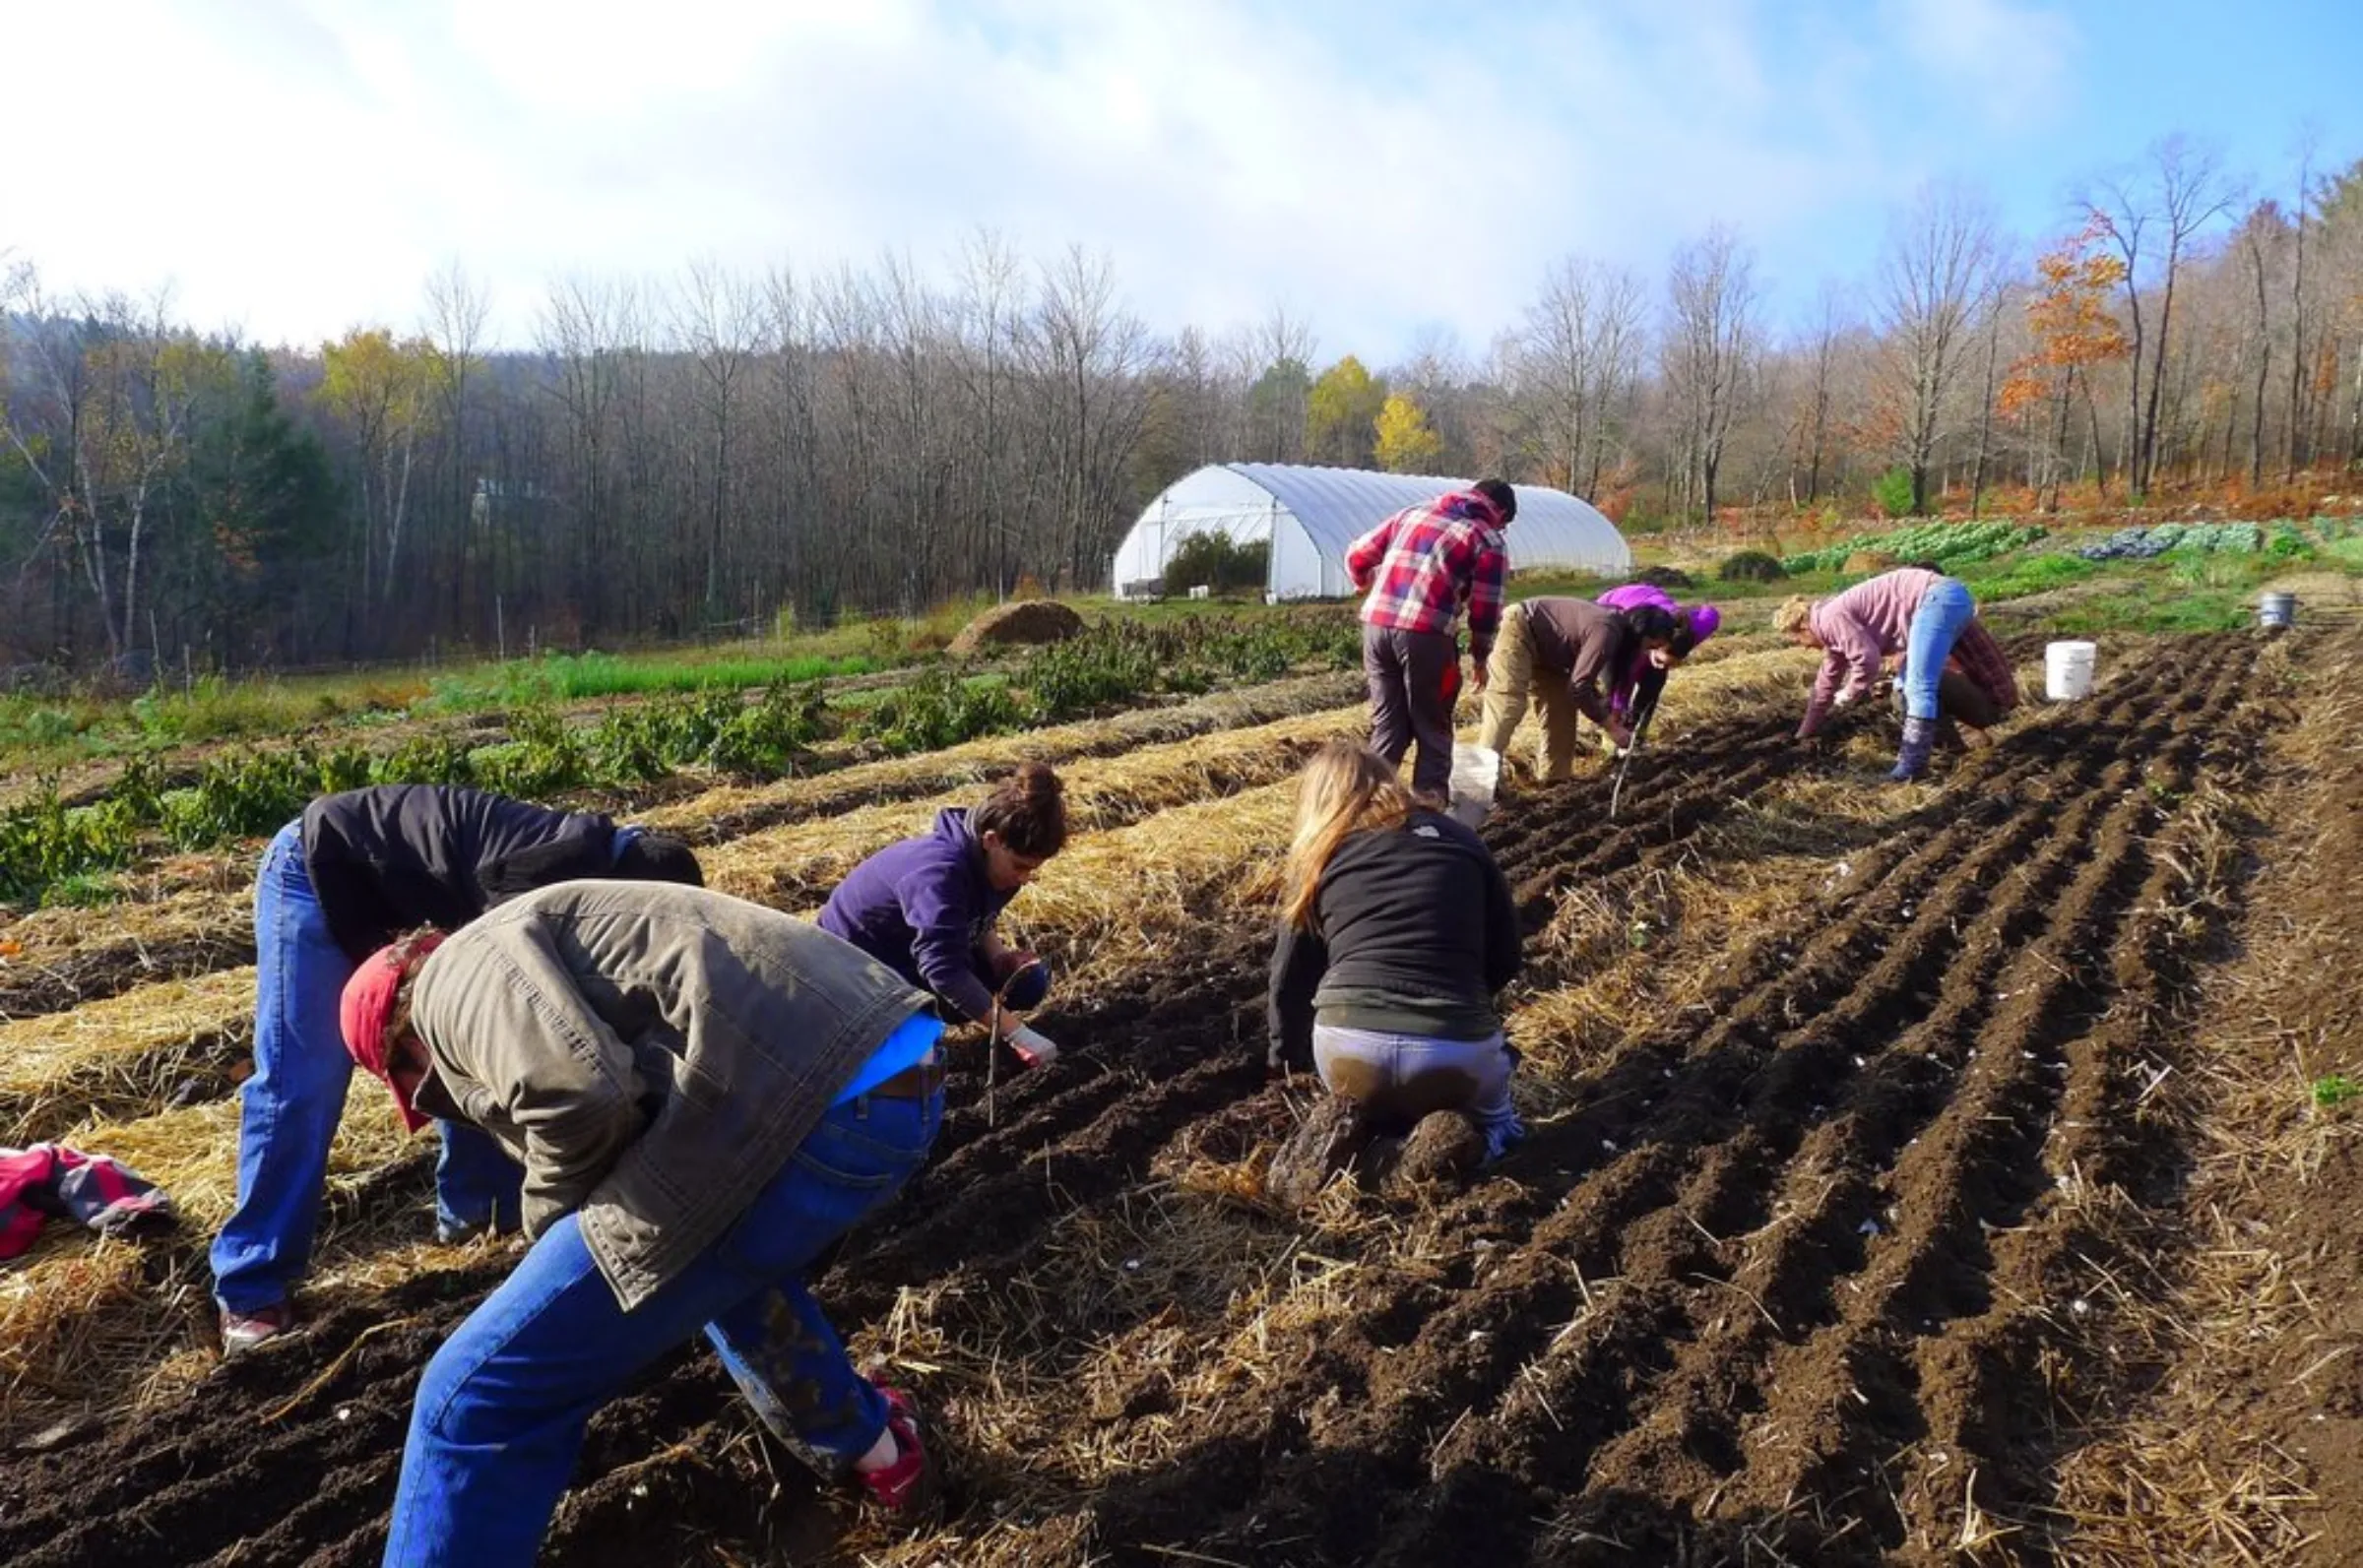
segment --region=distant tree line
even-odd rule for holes
[[[1753,248],[1720,226],[1679,248],[1661,284],[1581,255],[1548,265],[1524,314],[1480,350],[1433,337],[1381,373],[1351,353],[1321,364],[1309,324],[1283,310],[1248,328],[1159,337],[1126,307],[1111,265],[1077,248],[1040,264],[982,234],[933,277],[892,258],[866,270],[740,276],[701,263],[665,282],[577,277],[549,288],[528,348],[491,345],[486,292],[457,265],[429,281],[415,331],[363,328],[311,350],[271,349],[197,334],[173,319],[168,298],[54,293],[28,259],[0,264],[0,546],[11,564],[2,658],[142,673],[152,664],[249,669],[415,656],[433,648],[613,645],[915,609],[957,594],[1103,587],[1112,551],[1141,506],[1172,479],[1208,461],[1314,462],[1452,475],[1491,471],[1572,489],[1631,528],[1756,511],[1978,503],[2000,485],[2021,506],[2280,484],[2304,471],[2363,466],[2363,162],[2326,176],[2310,150],[2274,193],[2232,180],[2205,151],[2174,137],[2077,192],[2071,224],[2024,257],[1971,188],[1933,185],[1895,213],[1875,278],[1776,322]]]

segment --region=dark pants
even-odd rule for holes
[[[1443,798],[1449,790],[1453,744],[1452,706],[1447,694],[1449,677],[1457,673],[1458,645],[1449,633],[1407,631],[1365,625],[1363,631],[1364,661],[1372,713],[1372,749],[1391,763],[1398,763],[1416,738],[1419,747],[1412,774],[1412,788]]]

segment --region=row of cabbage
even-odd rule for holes
[[[2038,525],[2019,525],[2006,518],[1975,523],[1926,522],[1884,533],[1864,533],[1839,543],[1784,556],[1780,564],[1788,574],[1841,570],[1850,556],[1861,551],[1878,551],[1904,562],[1928,561],[1949,568],[1987,560],[2045,537],[2047,531]]]
[[[2091,561],[2150,559],[2170,553],[2186,556],[2205,554],[2250,555],[2262,552],[2278,557],[2297,555],[2311,548],[2311,542],[2298,525],[2283,521],[2267,527],[2252,523],[2175,523],[2121,529],[2097,543],[2084,546],[2076,553]],[[2338,537],[2338,520],[2324,519],[2317,525],[2325,541]]]

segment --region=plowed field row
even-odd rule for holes
[[[2223,638],[2176,645],[2082,708],[2046,716],[1966,761],[1884,837],[1855,855],[1813,931],[1775,930],[1736,952],[1703,1008],[1631,1032],[1491,1179],[1419,1221],[1430,1250],[1405,1262],[1399,1222],[1323,1233],[1313,1244],[1352,1275],[1344,1309],[1309,1327],[1269,1329],[1256,1384],[1221,1401],[1175,1402],[1189,1356],[1118,1379],[1109,1419],[1155,1424],[1158,1460],[1126,1474],[1029,1482],[1030,1516],[996,1523],[987,1494],[957,1488],[944,1560],[985,1560],[962,1540],[1007,1537],[1011,1561],[1339,1563],[1531,1562],[1938,1560],[1966,1542],[2005,1560],[2043,1562],[2047,1390],[2089,1361],[2060,1290],[2084,1242],[2079,1204],[2092,1179],[2138,1180],[2151,1160],[2129,1115],[2175,983],[2191,790],[2254,745],[2238,712],[2252,645]],[[881,1323],[922,1300],[987,1345],[1043,1352],[1033,1374],[1051,1385],[1176,1309],[1121,1298],[1047,1304],[1058,1333],[1006,1315],[1034,1282],[1056,1283],[1075,1227],[1119,1222],[1161,1165],[1189,1151],[1239,1157],[1285,1126],[1288,1103],[1261,1072],[1262,932],[1210,932],[1194,955],[1044,1022],[1071,1052],[1058,1071],[960,1092],[933,1162],[890,1218],[828,1276],[823,1293],[848,1322]],[[417,1365],[496,1275],[490,1266],[425,1277],[343,1309],[296,1343],[223,1369],[193,1398],[65,1455],[20,1462],[0,1482],[0,1558],[32,1564],[371,1561]],[[600,1417],[550,1558],[740,1560],[789,1547],[831,1561],[837,1529],[795,1469],[765,1463],[710,1360],[685,1356]],[[1491,834],[1535,928],[1575,886],[1616,886],[1702,844],[1715,822],[1800,773],[1846,766],[1787,744],[1788,715],[1766,712],[1704,727],[1674,755],[1638,759],[1613,824],[1602,778],[1515,798]],[[973,1437],[956,1415],[940,1428],[956,1475]]]

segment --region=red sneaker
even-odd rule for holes
[[[224,1355],[227,1357],[253,1348],[287,1332],[294,1324],[292,1305],[285,1300],[245,1313],[237,1313],[225,1308],[220,1314],[220,1325]]]
[[[915,1401],[899,1390],[882,1386],[878,1390],[888,1406],[888,1430],[896,1442],[897,1456],[893,1463],[874,1471],[857,1472],[857,1477],[873,1502],[895,1514],[914,1515],[922,1513],[934,1503],[934,1475],[918,1431],[919,1411]]]

